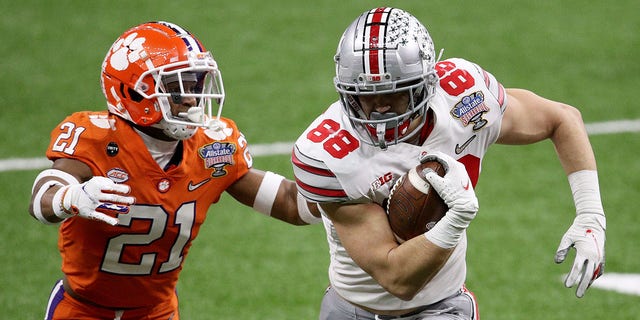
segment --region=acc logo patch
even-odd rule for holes
[[[129,180],[129,177],[128,173],[124,170],[120,168],[113,168],[108,171],[107,170],[106,176],[116,183],[123,183]]]
[[[484,127],[489,122],[482,118],[483,114],[490,110],[484,102],[484,95],[480,90],[464,97],[451,109],[450,113],[455,117],[459,119],[465,127],[470,123],[474,123],[473,130],[475,131]]]
[[[211,177],[220,177],[227,174],[225,166],[234,164],[233,156],[237,149],[236,144],[225,142],[214,142],[214,143],[206,145],[198,149],[198,153],[203,160],[205,168],[214,169]]]

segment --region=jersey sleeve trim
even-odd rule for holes
[[[324,162],[314,159],[303,154],[297,146],[294,146],[292,157],[293,169],[299,192],[306,198],[315,202],[340,202],[348,200],[347,195],[337,178]]]
[[[327,177],[336,177],[328,168],[326,168],[322,162],[317,161],[313,164],[307,164],[314,160],[305,156],[301,153],[296,146],[292,155],[292,161],[293,165],[301,170],[308,172],[315,175]],[[319,165],[324,167],[319,169]]]
[[[502,109],[504,109],[505,105],[505,99],[506,97],[505,90],[501,83],[500,83],[490,74],[483,69],[482,68],[482,73],[484,78],[485,84],[491,91],[495,96]],[[492,84],[495,82],[497,86],[497,88],[493,89]],[[492,83],[492,79],[494,80]],[[497,93],[495,92],[497,89]]]
[[[481,73],[486,87],[489,91],[494,97],[500,106],[501,112],[505,111],[507,105],[505,88],[503,86],[492,74],[488,72],[478,65],[474,63],[471,63],[477,71]]]
[[[317,201],[316,197],[319,196],[326,198],[340,198],[345,200],[347,199],[346,194],[343,189],[335,190],[314,187],[306,184],[300,180],[296,178],[296,182],[298,186],[302,189],[301,194],[305,195],[305,192],[308,196],[307,197]],[[324,201],[319,201],[322,202]]]

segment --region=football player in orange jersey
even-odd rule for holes
[[[58,245],[62,258],[63,279],[56,283],[50,297],[45,319],[179,319],[176,283],[192,241],[196,237],[210,207],[226,191],[238,201],[262,213],[295,225],[319,222],[317,208],[308,204],[298,193],[294,182],[274,173],[254,169],[245,138],[232,120],[220,117],[225,95],[220,71],[212,56],[194,36],[180,26],[166,22],[148,22],[129,29],[114,42],[102,64],[101,85],[108,104],[108,112],[76,112],[65,119],[51,132],[51,141],[46,155],[54,164],[35,177],[29,213],[44,224],[60,224]]]

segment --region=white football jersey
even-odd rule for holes
[[[361,203],[374,202],[381,205],[388,198],[391,187],[407,171],[419,164],[420,154],[437,150],[448,154],[465,165],[474,186],[478,179],[481,161],[488,148],[498,137],[502,116],[507,105],[505,91],[493,76],[475,64],[462,59],[454,58],[439,62],[436,67],[440,81],[430,105],[430,115],[434,123],[423,128],[426,138],[421,145],[402,143],[390,146],[385,150],[359,141],[357,133],[344,113],[340,102],[335,102],[307,128],[295,143],[292,160],[299,191],[309,200],[315,202],[340,202]],[[410,301],[404,301],[390,294],[352,260],[341,243],[330,220],[322,214],[330,250],[329,276],[331,284],[341,296],[354,303],[378,310],[402,310],[434,303],[451,295],[462,287],[466,276],[466,234],[445,265],[431,281]]]

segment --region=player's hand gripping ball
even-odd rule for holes
[[[440,176],[444,176],[446,172],[445,167],[439,162],[435,160],[428,160],[418,165],[402,176],[394,185],[390,193],[387,205],[387,213],[390,226],[396,237],[397,241],[401,243],[414,237],[424,233],[433,227],[446,213],[449,209],[442,199],[425,178],[423,170],[430,168]]]

